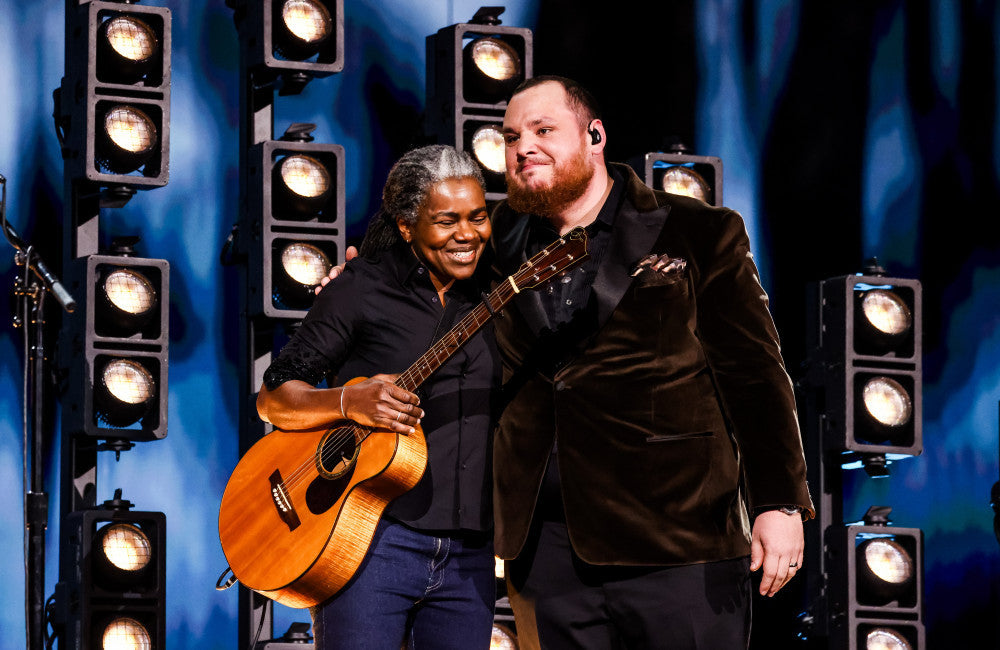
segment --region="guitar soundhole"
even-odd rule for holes
[[[353,467],[358,457],[359,449],[355,427],[342,427],[328,431],[320,443],[317,456],[317,467],[321,477],[331,480],[339,478],[349,472]]]

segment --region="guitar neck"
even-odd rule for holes
[[[489,294],[456,325],[436,342],[404,372],[400,375],[395,384],[409,391],[413,392],[468,341],[471,337],[511,300],[516,293],[513,285],[509,282],[503,282]]]

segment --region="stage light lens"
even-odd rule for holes
[[[906,302],[893,292],[885,290],[873,290],[866,293],[862,301],[862,309],[865,317],[869,323],[883,333],[894,336],[904,333],[912,327],[912,314]]]
[[[894,585],[899,585],[907,582],[913,577],[913,562],[908,552],[896,541],[887,538],[871,539],[863,544],[864,561],[869,570],[878,578],[887,583]]]
[[[665,170],[661,179],[661,189],[667,192],[687,196],[707,202],[709,194],[709,186],[703,177],[691,168],[680,166],[672,166]]]
[[[322,250],[315,246],[303,243],[292,243],[281,252],[281,263],[287,275],[300,284],[311,287],[320,284],[321,279],[327,275],[332,265],[328,257]]]
[[[156,291],[152,284],[145,276],[130,269],[119,269],[110,273],[104,283],[104,291],[113,305],[122,311],[132,315],[144,315],[156,304]]]
[[[495,623],[492,628],[492,632],[490,646],[490,650],[518,650],[518,645],[516,635],[505,626]]]
[[[310,0],[289,0],[282,5],[281,16],[288,31],[298,39],[307,44],[317,44],[327,38],[332,30],[332,20],[328,10],[321,3]]]
[[[152,151],[157,142],[157,130],[153,121],[142,111],[128,105],[118,105],[113,107],[106,113],[104,121],[104,129],[109,139],[116,147],[129,154],[143,154]]]
[[[515,49],[504,41],[493,38],[480,38],[470,43],[472,61],[481,72],[490,78],[499,81],[508,81],[517,77],[521,74],[521,61]]]
[[[122,617],[114,620],[106,627],[102,637],[102,650],[151,650],[152,644],[149,632],[139,621],[128,617]]]
[[[877,628],[868,632],[865,637],[865,646],[866,650],[912,650],[912,646],[906,638],[891,629],[885,628]]]
[[[330,176],[325,166],[314,158],[303,155],[293,155],[285,158],[280,165],[280,172],[282,180],[289,190],[302,197],[313,198],[321,196],[330,189]]]
[[[147,61],[158,51],[158,43],[155,31],[144,22],[132,16],[117,16],[107,21],[103,27],[106,39],[113,50],[120,56],[134,62],[142,62]]]
[[[498,174],[503,174],[505,170],[505,146],[503,137],[500,127],[495,124],[488,124],[477,128],[472,137],[472,150],[475,157],[482,166],[489,171]]]
[[[900,383],[887,377],[879,376],[866,381],[862,392],[863,402],[867,411],[873,418],[884,426],[893,427],[902,426],[911,420],[913,406],[910,395]]]
[[[152,375],[143,365],[128,359],[117,359],[110,362],[105,368],[102,375],[102,380],[110,395],[121,402],[131,405],[138,405],[147,403],[153,396],[155,392],[155,383]]]
[[[147,535],[139,528],[131,524],[119,523],[106,526],[100,530],[101,542],[101,548],[108,561],[115,567],[125,572],[136,572],[145,568],[151,560],[151,544]]]

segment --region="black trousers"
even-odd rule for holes
[[[749,647],[751,592],[749,557],[709,563],[667,567],[635,567],[587,565],[572,552],[565,524],[557,521],[536,522],[520,557],[505,563],[509,596],[513,608],[521,650],[536,648],[547,650],[579,649],[590,650],[736,650]]]

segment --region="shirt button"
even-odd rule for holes
[[[566,385],[564,381],[557,381],[555,385],[555,390],[558,391],[562,391],[566,389]]]
[[[419,267],[417,271],[419,275],[424,273],[424,269],[423,267]]]
[[[432,297],[432,302],[436,303],[438,301],[437,297]]]
[[[571,305],[573,304],[573,300],[572,299],[568,299],[564,302],[566,302],[566,305]]]

